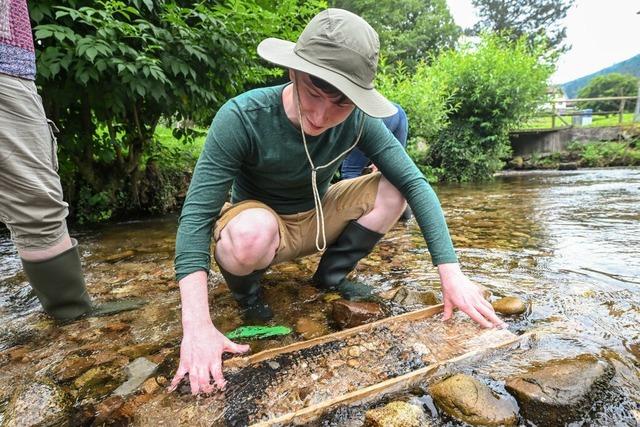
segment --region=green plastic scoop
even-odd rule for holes
[[[232,340],[243,340],[262,339],[277,336],[281,336],[286,335],[292,332],[292,329],[284,326],[243,326],[225,334],[226,337]]]

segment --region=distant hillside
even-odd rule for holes
[[[589,75],[577,79],[563,84],[561,86],[568,98],[575,98],[579,90],[584,86],[592,79],[597,76],[607,74],[614,73],[631,74],[640,77],[640,53],[630,59],[620,62]]]

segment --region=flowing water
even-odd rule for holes
[[[491,183],[441,186],[437,189],[461,263],[471,279],[493,291],[494,296],[513,295],[527,301],[528,309],[524,315],[507,319],[511,332],[537,331],[537,340],[526,348],[463,369],[500,389],[506,377],[538,362],[586,353],[596,354],[613,361],[617,371],[609,392],[589,411],[587,424],[601,425],[637,425],[640,413],[640,214],[640,169],[625,168],[560,172],[507,173]],[[139,296],[149,301],[143,308],[111,317],[87,319],[59,327],[43,315],[27,284],[7,233],[0,235],[0,420],[16,385],[34,377],[53,378],[76,398],[73,415],[79,424],[94,416],[99,406],[123,380],[117,375],[104,375],[87,386],[86,373],[96,369],[90,362],[82,370],[69,361],[83,358],[93,360],[93,364],[120,370],[135,357],[144,356],[160,365],[156,379],[161,385],[132,400],[125,418],[134,424],[155,423],[165,415],[155,405],[153,412],[144,408],[164,394],[163,406],[172,417],[166,424],[203,423],[200,399],[176,393],[167,398],[163,387],[176,369],[181,332],[179,320],[179,293],[173,278],[172,261],[177,216],[156,219],[116,224],[73,233],[82,242],[82,253],[90,291],[98,301]],[[319,257],[314,256],[274,267],[266,276],[266,297],[276,312],[275,322],[292,327],[298,332],[285,338],[252,343],[252,351],[288,344],[306,337],[334,332],[335,328],[330,319],[330,304],[308,282]],[[414,220],[396,225],[370,257],[359,264],[357,275],[383,291],[399,286],[415,289],[438,290],[438,278]],[[213,322],[224,332],[241,325],[241,316],[216,271],[210,277]],[[389,304],[389,314],[401,313],[405,308]],[[451,420],[435,416],[435,424],[452,424]]]

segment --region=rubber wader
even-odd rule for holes
[[[243,310],[243,316],[246,323],[264,323],[270,320],[273,316],[273,312],[266,302],[263,301],[261,289],[260,280],[267,269],[257,270],[245,276],[237,276],[227,271],[218,263],[219,268],[234,298]]]
[[[360,224],[355,220],[351,220],[335,242],[327,248],[322,256],[313,278],[314,283],[322,290],[334,290],[340,293],[345,299],[354,300],[371,299],[373,288],[365,284],[348,280],[347,276],[355,267],[359,261],[370,253],[383,235],[368,229]]]
[[[32,287],[45,312],[61,322],[75,319],[85,315],[99,316],[112,314],[137,308],[145,304],[142,300],[126,300],[107,302],[96,305],[92,304],[91,298],[87,292],[76,239],[72,239],[73,247],[49,259],[40,261],[30,261],[22,259],[22,265]]]

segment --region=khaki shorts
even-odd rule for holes
[[[214,240],[218,242],[222,230],[233,218],[241,212],[248,209],[261,208],[270,211],[278,221],[279,227],[280,240],[276,255],[272,264],[280,263],[317,252],[316,245],[316,214],[315,209],[295,214],[279,215],[272,208],[261,202],[253,200],[247,200],[235,204],[225,203],[214,229]],[[328,246],[334,242],[349,222],[366,214],[373,209],[380,179],[380,173],[375,173],[352,179],[344,180],[332,185],[324,196],[322,201],[325,223],[325,232]]]
[[[0,73],[0,221],[5,223],[9,229],[16,246],[20,249],[32,250],[45,249],[56,244],[67,234],[66,219],[68,212],[68,205],[64,202],[60,179],[57,173],[56,139],[53,132],[54,126],[48,122],[34,82],[6,75]]]

